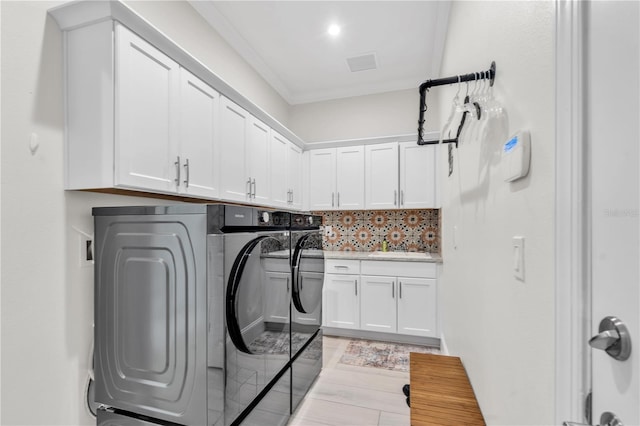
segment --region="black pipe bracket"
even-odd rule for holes
[[[443,78],[428,80],[424,82],[419,86],[420,100],[418,127],[418,145],[427,145],[443,143],[455,143],[458,148],[458,140],[465,122],[468,111],[464,112],[459,126],[457,132],[455,139],[434,140],[426,141],[423,138],[424,132],[425,114],[427,110],[426,99],[426,92],[432,87],[440,86],[478,80],[489,80],[490,87],[494,85],[496,73],[496,62],[492,61],[489,69],[484,71]],[[480,113],[479,105],[475,103],[476,108],[478,111],[478,118]]]

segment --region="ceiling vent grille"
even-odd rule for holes
[[[347,63],[351,71],[352,72],[356,72],[368,70],[377,69],[377,65],[376,54],[373,53],[347,58]]]

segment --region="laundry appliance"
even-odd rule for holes
[[[296,214],[241,206],[181,204],[170,206],[109,207],[94,209],[96,249],[95,286],[95,397],[100,406],[97,417],[99,425],[153,425],[158,424],[199,425],[284,425],[321,369],[322,351],[319,318],[323,271],[317,218],[308,219],[304,229],[291,223]],[[275,259],[280,272],[271,271]]]

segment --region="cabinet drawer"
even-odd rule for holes
[[[346,260],[330,259],[326,259],[325,268],[325,273],[350,274],[360,274],[360,260]]]
[[[361,269],[362,275],[396,276],[422,278],[437,278],[437,267],[436,263],[420,262],[379,261],[362,261]]]

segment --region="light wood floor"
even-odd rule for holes
[[[409,372],[401,372],[369,367],[359,367],[342,364],[338,362],[351,339],[325,336],[323,342],[323,370],[313,386],[290,420],[289,426],[346,425],[378,425],[401,426],[410,424],[410,409],[406,404],[402,389],[403,385],[409,383]]]

